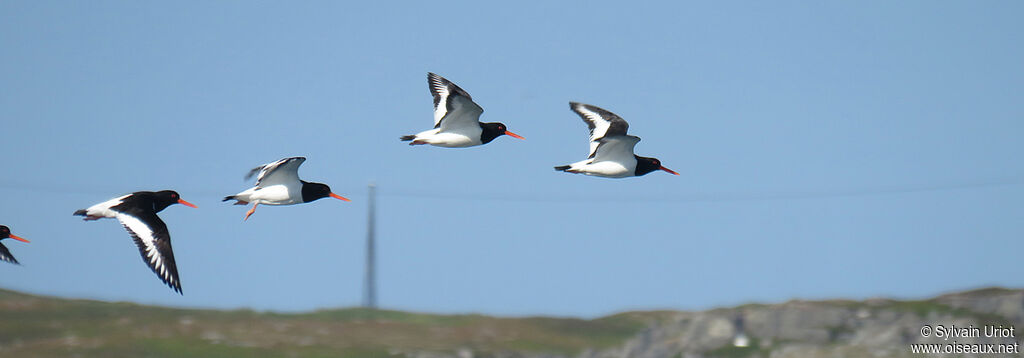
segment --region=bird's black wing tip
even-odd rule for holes
[[[245,175],[244,180],[249,180],[262,170],[265,166],[262,166],[252,169]]]
[[[557,166],[553,168],[557,171],[566,171],[572,166],[568,165],[563,165],[565,166]]]
[[[151,267],[154,273],[157,273],[160,280],[173,291],[183,296],[183,293],[180,282],[177,275],[176,266],[172,273],[166,277],[160,276],[156,269]]]
[[[4,245],[0,244],[0,261],[8,262],[17,265],[21,265]]]
[[[81,210],[76,210],[73,215],[76,216],[87,216],[87,210],[83,209],[79,209]]]
[[[405,136],[401,136],[400,139],[402,141],[412,141],[415,137],[415,135],[403,135]]]
[[[181,286],[180,281],[177,274],[176,268],[166,277],[160,276],[158,272],[158,276],[164,284],[170,288],[175,292],[183,296],[183,292]],[[156,274],[158,271],[151,267]]]

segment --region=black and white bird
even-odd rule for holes
[[[0,224],[0,241],[7,238],[10,238],[27,243],[29,243],[29,240],[13,235],[8,227]],[[0,242],[0,261],[3,261],[15,264],[20,264],[13,256],[7,248]]]
[[[283,159],[254,168],[246,176],[246,181],[258,173],[257,181],[255,186],[237,194],[225,197],[222,201],[236,200],[235,205],[246,205],[250,203],[254,203],[253,207],[247,212],[243,221],[247,220],[249,216],[253,214],[258,204],[275,205],[290,205],[311,202],[328,196],[345,201],[351,200],[333,193],[329,186],[321,183],[307,182],[300,179],[297,172],[300,165],[307,159],[303,157],[292,157]]]
[[[588,159],[567,165],[555,167],[555,170],[611,178],[621,178],[645,175],[656,170],[662,170],[675,175],[679,174],[661,165],[660,159],[638,156],[634,154],[634,147],[640,141],[639,137],[627,135],[628,124],[625,120],[611,112],[592,105],[570,102],[570,109],[579,115],[588,126],[590,130],[590,150]]]
[[[479,118],[484,110],[474,102],[468,93],[450,81],[434,73],[428,73],[428,84],[433,97],[434,109],[434,128],[414,135],[407,135],[399,138],[403,141],[411,141],[410,145],[419,145],[428,144],[441,147],[468,147],[486,144],[503,134],[520,139],[524,138],[507,130],[505,125],[497,122],[489,123],[480,123]]]
[[[166,225],[156,214],[173,204],[180,204],[194,208],[196,206],[180,198],[177,192],[169,190],[164,190],[159,192],[141,191],[118,197],[92,206],[88,208],[75,211],[74,215],[86,217],[82,220],[89,221],[104,218],[116,218],[130,234],[138,248],[143,259],[147,265],[167,285],[181,295],[182,291],[168,229]]]

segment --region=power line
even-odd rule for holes
[[[548,194],[535,192],[526,193],[490,192],[480,193],[428,191],[424,190],[401,190],[385,191],[378,194],[384,197],[403,198],[414,198],[467,201],[552,202],[656,202],[679,203],[722,202],[745,202],[860,197],[951,191],[1024,185],[1024,176],[995,179],[981,180],[960,183],[899,185],[838,189],[828,189],[804,191],[742,192],[699,193],[676,195],[659,195],[621,196],[611,195],[593,196],[584,194],[574,195],[567,195],[563,193]],[[57,194],[96,195],[104,196],[129,193],[122,190],[111,190],[107,191],[91,188],[72,188],[54,185],[21,183],[0,180],[0,188]],[[221,198],[225,193],[216,193],[208,189],[192,190],[185,188],[175,188],[183,194]]]
[[[656,195],[626,196],[604,195],[599,196],[583,195],[549,195],[532,193],[527,195],[503,193],[432,193],[405,191],[385,192],[380,195],[387,197],[404,197],[434,199],[492,201],[533,202],[651,202],[682,203],[719,202],[745,202],[835,198],[880,196],[887,195],[964,190],[983,188],[1024,185],[1024,177],[1010,178],[964,183],[933,185],[884,186],[846,189],[830,189],[815,191],[788,191],[736,193],[698,193],[687,195]]]

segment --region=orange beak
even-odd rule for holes
[[[521,136],[506,130],[504,133],[506,135],[519,139],[526,139]]]
[[[345,201],[350,202],[351,200],[336,194],[332,193],[329,194],[330,197]]]
[[[679,175],[678,173],[669,169],[664,167],[665,166],[661,166],[659,169],[675,175]]]
[[[189,207],[196,208],[197,208],[197,206],[186,201],[182,199],[180,199],[179,198],[178,203]]]
[[[13,239],[27,243],[31,242],[30,241],[26,239],[22,238],[12,234],[9,234],[9,237]]]

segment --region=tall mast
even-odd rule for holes
[[[363,306],[370,309],[377,309],[376,294],[375,249],[375,196],[376,186],[372,182],[368,187],[368,225],[367,230],[366,253]]]

